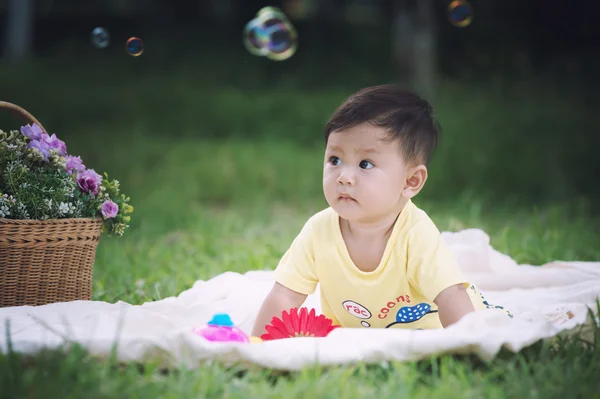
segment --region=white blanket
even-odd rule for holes
[[[600,297],[600,262],[577,262],[555,261],[542,266],[518,265],[509,257],[493,249],[489,243],[489,237],[481,230],[469,229],[454,233],[443,233],[465,271],[490,302],[504,304],[516,315],[511,319],[500,312],[489,310],[471,314],[447,329],[420,331],[393,329],[336,329],[326,338],[294,338],[251,344],[209,342],[191,332],[193,327],[206,324],[214,313],[229,313],[234,322],[249,334],[261,303],[272,285],[272,271],[255,271],[242,274],[227,272],[206,281],[198,281],[189,289],[177,296],[136,306],[122,302],[78,301],[52,304],[35,307],[25,306],[0,309],[0,350],[7,352],[9,336],[13,350],[31,354],[43,348],[55,347],[74,342],[84,346],[93,354],[103,357],[109,356],[114,345],[118,359],[125,361],[156,360],[167,366],[199,367],[207,360],[284,370],[294,370],[313,365],[332,365],[393,360],[416,360],[444,353],[475,354],[485,360],[492,360],[502,347],[515,352],[540,340],[554,337],[561,333],[589,332],[596,321],[597,301]],[[320,310],[318,290],[303,305]]]

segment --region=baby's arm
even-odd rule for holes
[[[444,328],[457,322],[468,313],[476,311],[467,290],[469,284],[467,278],[464,274],[453,251],[443,238],[440,232],[431,219],[423,216],[420,221],[412,227],[408,234],[407,247],[409,254],[407,264],[407,275],[410,283],[418,289],[429,301],[433,301],[437,305],[439,320]]]
[[[438,306],[439,318],[444,328],[460,320],[465,314],[475,311],[474,307],[468,294],[463,284],[457,284],[449,287],[440,292],[433,302]]]
[[[303,304],[307,297],[307,295],[296,292],[276,282],[273,287],[265,299],[260,309],[256,319],[252,333],[253,336],[259,337],[266,332],[265,326],[270,323],[273,317],[280,317],[283,311],[296,307],[297,308]]]
[[[307,221],[299,234],[282,257],[274,273],[275,284],[263,302],[256,319],[252,333],[253,336],[259,337],[266,332],[265,326],[271,323],[273,317],[281,318],[282,312],[295,307],[299,308],[304,302],[309,294],[314,292],[318,283],[315,267],[315,256],[313,242],[313,217]]]

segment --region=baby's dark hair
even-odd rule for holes
[[[391,141],[399,140],[402,156],[409,165],[423,164],[428,166],[432,153],[438,142],[438,137],[441,133],[441,126],[432,116],[432,107],[428,102],[409,90],[397,85],[388,84],[365,88],[352,95],[336,110],[327,123],[325,129],[325,143],[327,144],[329,136],[333,131],[342,131],[366,122],[384,129],[389,135],[385,138]]]

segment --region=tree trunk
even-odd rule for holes
[[[411,15],[410,5],[408,0],[392,0],[393,6],[392,15],[393,13],[392,28],[392,58],[397,67],[399,81],[404,84],[410,84],[413,73],[412,69],[413,65],[411,61],[412,57],[412,44],[414,40],[413,36],[415,31],[414,20]]]
[[[392,54],[398,68],[400,82],[408,86],[422,95],[428,97],[433,95],[435,91],[437,71],[436,36],[436,31],[433,0],[396,0],[394,3],[392,27]]]
[[[423,95],[427,97],[433,96],[435,92],[437,80],[436,34],[435,19],[433,5],[433,0],[419,0],[417,4],[416,16],[417,26],[414,43],[415,49],[414,53],[415,71],[414,81],[416,89]]]
[[[32,38],[34,21],[34,0],[8,0],[8,17],[6,29],[5,58],[12,63],[17,63],[22,61],[31,56],[33,44]]]

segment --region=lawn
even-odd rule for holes
[[[98,248],[94,279],[94,300],[139,304],[176,295],[200,279],[208,279],[226,271],[272,269],[308,217],[326,205],[321,192],[322,127],[331,111],[355,87],[299,88],[286,85],[268,88],[210,84],[210,78],[195,76],[190,68],[157,75],[142,73],[126,63],[107,71],[81,60],[78,68],[49,63],[12,73],[13,79],[2,82],[2,98],[24,106],[67,143],[70,153],[81,155],[85,164],[118,180],[135,207],[131,227],[122,239],[103,238]],[[582,181],[571,177],[574,171],[585,168],[571,161],[592,152],[574,131],[591,123],[588,114],[568,98],[522,86],[517,89],[477,87],[446,83],[435,104],[446,135],[432,165],[426,189],[415,200],[444,231],[478,227],[490,234],[492,246],[523,263],[540,264],[554,259],[600,261],[600,224],[591,199],[582,190]],[[177,397],[254,398],[280,397],[307,398],[447,398],[600,397],[600,347],[584,347],[576,343],[563,343],[557,350],[538,343],[516,355],[505,353],[488,365],[472,357],[443,356],[428,361],[311,369],[282,375],[265,370],[246,371],[210,363],[193,370],[161,370],[154,364],[122,365],[112,360],[97,360],[77,348],[65,354],[53,351],[32,357],[16,354],[0,355],[0,397],[173,398]],[[19,126],[12,119],[2,118],[2,129]]]

